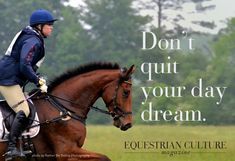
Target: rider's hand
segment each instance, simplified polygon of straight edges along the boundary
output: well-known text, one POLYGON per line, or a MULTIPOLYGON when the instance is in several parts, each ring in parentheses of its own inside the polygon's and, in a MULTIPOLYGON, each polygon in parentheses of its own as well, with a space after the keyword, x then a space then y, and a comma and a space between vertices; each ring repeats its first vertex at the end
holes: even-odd
POLYGON ((46 84, 46 80, 44 78, 40 77, 39 80, 38 84, 39 82, 39 86, 42 86, 46 84))
POLYGON ((40 79, 39 77, 39 87, 41 91, 41 92, 46 93, 47 92, 47 88, 48 88, 46 84, 46 80, 45 79, 41 77, 40 79))
POLYGON ((48 88, 46 84, 43 85, 39 87, 42 93, 46 93, 48 88))

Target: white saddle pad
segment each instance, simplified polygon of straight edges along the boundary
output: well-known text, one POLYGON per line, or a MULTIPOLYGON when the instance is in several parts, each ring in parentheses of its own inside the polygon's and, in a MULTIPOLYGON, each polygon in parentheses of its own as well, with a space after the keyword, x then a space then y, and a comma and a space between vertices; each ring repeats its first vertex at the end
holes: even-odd
MULTIPOLYGON (((9 135, 9 131, 7 130, 3 124, 4 124, 3 122, 3 118, 1 110, 0 112, 0 142, 3 142, 8 141, 8 137, 7 136, 9 135), (4 133, 5 130, 5 135, 4 133)), ((40 130, 40 126, 36 126, 30 129, 28 130, 30 131, 24 131, 22 135, 29 135, 31 139, 32 138, 34 137, 38 134, 40 130)), ((38 115, 37 112, 36 112, 34 120, 32 126, 37 125, 38 125, 39 121, 38 115)))

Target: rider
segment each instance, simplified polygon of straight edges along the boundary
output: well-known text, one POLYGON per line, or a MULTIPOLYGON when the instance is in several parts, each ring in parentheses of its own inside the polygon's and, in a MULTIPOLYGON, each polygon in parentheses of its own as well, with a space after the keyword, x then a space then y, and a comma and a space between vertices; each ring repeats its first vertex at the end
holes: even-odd
POLYGON ((33 12, 31 16, 29 21, 29 25, 22 30, 16 34, 2 59, 0 61, 0 92, 7 102, 9 106, 13 109, 16 114, 10 131, 8 147, 6 155, 13 157, 21 155, 17 147, 16 148, 17 139, 22 133, 27 126, 28 118, 30 112, 28 104, 21 88, 28 81, 32 82, 40 88, 42 92, 47 92, 46 80, 40 77, 36 73, 37 68, 40 66, 44 59, 45 52, 44 47, 44 42, 43 38, 46 38, 51 35, 53 28, 53 24, 56 20, 48 10, 40 9, 33 12))

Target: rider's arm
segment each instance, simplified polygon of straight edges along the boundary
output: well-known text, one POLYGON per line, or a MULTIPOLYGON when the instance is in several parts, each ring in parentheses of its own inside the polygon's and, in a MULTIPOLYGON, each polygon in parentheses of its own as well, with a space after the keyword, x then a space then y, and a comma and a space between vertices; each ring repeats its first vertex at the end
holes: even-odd
POLYGON ((40 44, 35 38, 31 38, 27 40, 23 44, 20 56, 20 72, 31 82, 36 83, 34 84, 38 85, 39 79, 35 72, 33 68, 33 63, 32 65, 33 59, 35 62, 35 60, 38 56, 39 55, 41 50, 40 45, 40 44))

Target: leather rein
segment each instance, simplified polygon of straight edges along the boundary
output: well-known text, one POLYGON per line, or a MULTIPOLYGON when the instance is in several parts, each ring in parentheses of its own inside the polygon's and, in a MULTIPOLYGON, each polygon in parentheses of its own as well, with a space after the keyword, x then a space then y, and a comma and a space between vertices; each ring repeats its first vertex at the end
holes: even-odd
MULTIPOLYGON (((34 99, 44 99, 46 100, 54 107, 60 112, 60 115, 50 120, 46 120, 43 122, 38 122, 38 124, 37 124, 28 128, 33 128, 33 127, 42 125, 52 123, 59 121, 66 121, 71 119, 72 118, 79 121, 85 125, 86 123, 86 117, 79 116, 76 112, 73 111, 68 108, 61 103, 59 102, 61 101, 73 104, 78 106, 82 106, 81 105, 70 100, 65 99, 51 94, 49 93, 44 93, 46 94, 42 97, 43 96, 38 96, 31 98, 34 99)), ((127 115, 132 115, 132 112, 126 112, 121 109, 118 105, 117 100, 118 90, 120 86, 122 83, 126 83, 132 85, 132 83, 128 81, 122 81, 118 80, 117 86, 116 86, 114 95, 111 101, 106 106, 109 110, 109 111, 101 109, 101 108, 94 106, 90 106, 89 108, 95 111, 108 115, 112 116, 115 119, 113 120, 120 118, 120 117, 124 117, 127 115), (113 110, 109 109, 109 107, 112 103, 113 105, 113 110)), ((36 95, 40 90, 38 88, 29 98, 36 95)))

